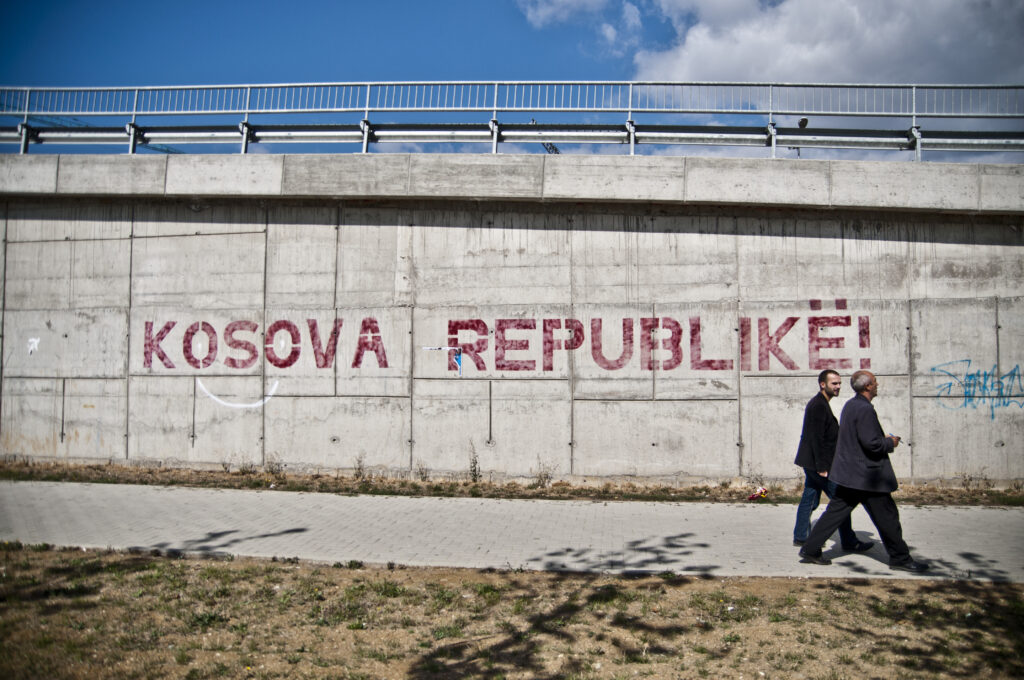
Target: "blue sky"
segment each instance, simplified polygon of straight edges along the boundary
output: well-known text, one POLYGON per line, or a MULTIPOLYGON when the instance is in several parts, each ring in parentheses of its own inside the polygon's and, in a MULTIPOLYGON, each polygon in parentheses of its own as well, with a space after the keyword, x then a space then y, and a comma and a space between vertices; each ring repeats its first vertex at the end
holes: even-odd
POLYGON ((173 3, 53 0, 45 3, 5 3, 0 31, 0 85, 55 86, 172 85, 381 80, 641 79, 818 82, 871 82, 1024 83, 1024 4, 1018 0, 583 0, 539 0, 267 1, 179 0, 173 3))
POLYGON ((0 86, 135 86, 311 82, 457 80, 643 80, 874 83, 1024 83, 1024 3, 1020 0, 537 0, 267 1, 178 0, 174 3, 54 0, 44 3, 5 3, 0 26, 0 86))
POLYGON ((462 0, 390 2, 229 2, 185 0, 173 3, 115 2, 62 2, 9 4, 4 11, 0 84, 72 86, 217 84, 386 80, 628 79, 633 75, 630 60, 596 44, 592 15, 535 28, 514 0, 462 0))

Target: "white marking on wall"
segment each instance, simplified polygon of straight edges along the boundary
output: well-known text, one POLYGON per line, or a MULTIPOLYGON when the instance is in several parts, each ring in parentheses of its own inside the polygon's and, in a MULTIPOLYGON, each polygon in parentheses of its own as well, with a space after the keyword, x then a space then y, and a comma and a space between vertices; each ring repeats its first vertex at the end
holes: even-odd
POLYGON ((274 395, 279 385, 279 381, 275 381, 265 397, 259 401, 247 404, 234 403, 226 401, 211 393, 198 377, 196 381, 201 390, 210 398, 219 404, 227 407, 240 409, 245 408, 255 408, 260 407, 267 403, 274 395))

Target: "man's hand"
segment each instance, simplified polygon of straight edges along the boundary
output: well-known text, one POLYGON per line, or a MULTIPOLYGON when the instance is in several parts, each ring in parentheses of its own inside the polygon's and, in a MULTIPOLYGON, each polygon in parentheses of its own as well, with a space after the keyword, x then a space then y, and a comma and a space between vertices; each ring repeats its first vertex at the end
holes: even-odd
POLYGON ((901 439, 899 436, 891 435, 890 433, 889 438, 892 440, 894 449, 899 446, 901 439))
POLYGON ((819 476, 828 478, 828 472, 827 470, 825 471, 820 471, 818 472, 819 476))

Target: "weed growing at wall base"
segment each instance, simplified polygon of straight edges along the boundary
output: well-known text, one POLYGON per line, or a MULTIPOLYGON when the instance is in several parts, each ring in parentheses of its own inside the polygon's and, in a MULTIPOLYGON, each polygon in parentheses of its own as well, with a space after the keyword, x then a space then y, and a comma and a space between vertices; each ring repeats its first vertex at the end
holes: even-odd
MULTIPOLYGON (((722 502, 746 502, 757 481, 767 488, 766 498, 758 502, 797 503, 802 489, 802 478, 787 485, 768 482, 757 476, 735 483, 710 482, 691 486, 602 482, 600 486, 553 481, 554 469, 539 462, 536 476, 524 484, 514 482, 502 483, 461 478, 441 482, 433 481, 428 469, 420 462, 412 476, 396 478, 371 474, 364 462, 360 471, 358 459, 352 476, 286 473, 278 462, 269 461, 263 470, 240 469, 232 471, 108 465, 83 465, 27 461, 20 459, 0 460, 0 479, 16 481, 61 481, 166 485, 354 494, 361 493, 378 495, 593 500, 611 501, 722 502)), ((898 502, 924 505, 981 505, 1024 506, 1024 484, 1018 480, 1005 489, 994 488, 990 480, 972 476, 967 484, 961 478, 959 487, 936 485, 902 485, 897 494, 898 502)))

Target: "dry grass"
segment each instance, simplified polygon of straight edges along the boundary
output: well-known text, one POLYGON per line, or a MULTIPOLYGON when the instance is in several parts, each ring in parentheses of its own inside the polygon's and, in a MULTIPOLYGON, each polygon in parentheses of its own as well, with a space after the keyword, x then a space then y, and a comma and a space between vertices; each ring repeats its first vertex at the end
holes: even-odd
MULTIPOLYGON (((361 468, 352 476, 285 473, 280 466, 272 465, 265 469, 249 466, 234 470, 204 470, 116 465, 79 465, 16 460, 0 460, 0 479, 165 485, 356 494, 504 498, 618 500, 679 502, 744 502, 755 489, 764 484, 768 489, 767 503, 798 503, 802 488, 802 477, 787 484, 765 482, 761 480, 727 480, 690 486, 672 486, 623 482, 579 485, 541 479, 526 483, 495 483, 482 480, 479 471, 469 472, 461 478, 434 479, 400 478, 375 475, 361 468)), ((900 504, 941 505, 1024 506, 1024 484, 1018 483, 1007 489, 996 489, 983 478, 965 477, 955 486, 925 485, 903 485, 895 496, 900 504)))
POLYGON ((963 582, 738 578, 695 578, 669 574, 642 577, 439 569, 367 569, 356 563, 327 565, 290 561, 175 559, 161 556, 3 544, 0 553, 0 678, 553 678, 883 678, 1007 678, 1024 676, 1024 585, 963 582))

